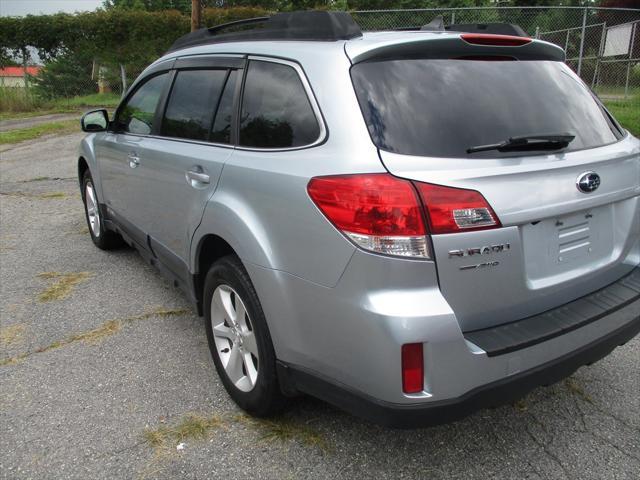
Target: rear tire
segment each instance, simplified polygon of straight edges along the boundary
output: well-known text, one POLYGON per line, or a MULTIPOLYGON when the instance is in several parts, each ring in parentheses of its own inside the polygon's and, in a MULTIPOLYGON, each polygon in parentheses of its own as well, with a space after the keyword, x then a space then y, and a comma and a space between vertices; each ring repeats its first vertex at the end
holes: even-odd
POLYGON ((218 375, 228 393, 238 406, 252 415, 259 417, 265 417, 280 412, 287 402, 280 389, 276 369, 276 358, 265 317, 255 290, 247 273, 240 261, 235 255, 229 255, 215 262, 207 274, 204 287, 204 310, 208 343, 218 375))
POLYGON ((115 232, 111 231, 106 228, 101 210, 99 201, 93 180, 89 170, 86 170, 83 176, 82 183, 82 198, 84 205, 87 224, 92 241, 99 248, 103 250, 110 250, 124 246, 124 240, 115 232))

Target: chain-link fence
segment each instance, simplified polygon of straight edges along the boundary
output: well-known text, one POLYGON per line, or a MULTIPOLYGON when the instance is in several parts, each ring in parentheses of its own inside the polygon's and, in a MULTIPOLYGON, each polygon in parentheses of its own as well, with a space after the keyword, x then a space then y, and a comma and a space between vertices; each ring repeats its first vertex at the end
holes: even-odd
POLYGON ((511 23, 519 25, 531 36, 559 45, 566 51, 567 62, 600 96, 618 98, 640 94, 640 9, 612 9, 589 7, 495 7, 491 8, 462 8, 358 11, 352 14, 363 30, 388 30, 410 28, 417 28, 428 23, 438 16, 442 16, 445 24, 511 23))

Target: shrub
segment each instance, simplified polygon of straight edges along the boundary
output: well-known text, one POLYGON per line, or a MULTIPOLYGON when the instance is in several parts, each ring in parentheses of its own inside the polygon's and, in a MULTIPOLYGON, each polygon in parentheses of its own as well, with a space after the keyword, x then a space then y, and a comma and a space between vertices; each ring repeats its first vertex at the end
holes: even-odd
POLYGON ((92 79, 92 61, 78 56, 71 53, 66 53, 49 62, 41 71, 38 77, 35 78, 35 91, 37 95, 44 99, 48 100, 63 97, 69 97, 89 94, 97 92, 97 82, 92 79))

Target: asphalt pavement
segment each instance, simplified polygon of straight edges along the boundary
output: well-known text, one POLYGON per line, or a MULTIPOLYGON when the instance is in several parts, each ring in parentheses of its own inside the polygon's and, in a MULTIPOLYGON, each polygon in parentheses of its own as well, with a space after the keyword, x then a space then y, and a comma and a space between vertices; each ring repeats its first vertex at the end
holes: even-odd
POLYGON ((94 247, 87 231, 76 178, 76 151, 81 133, 7 146, 0 154, 0 479, 10 479, 228 478, 277 479, 397 478, 416 479, 637 479, 640 471, 640 337, 590 367, 583 367, 566 381, 536 390, 516 404, 479 412, 459 422, 434 428, 400 431, 374 426, 310 398, 299 398, 285 415, 270 422, 251 421, 231 402, 216 376, 206 343, 203 320, 194 313, 184 297, 129 248, 106 253, 94 247))

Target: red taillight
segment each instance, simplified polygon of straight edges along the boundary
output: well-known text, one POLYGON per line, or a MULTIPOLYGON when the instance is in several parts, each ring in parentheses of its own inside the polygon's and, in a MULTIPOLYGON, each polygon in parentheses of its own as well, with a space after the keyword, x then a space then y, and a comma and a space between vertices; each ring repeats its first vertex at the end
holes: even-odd
POLYGON ((416 182, 415 183, 428 213, 429 229, 432 234, 441 234, 500 227, 499 219, 484 197, 477 191, 416 182))
POLYGON ((423 343, 402 344, 401 360, 402 370, 402 381, 404 393, 418 393, 423 391, 424 387, 424 372, 423 347, 423 343))
POLYGON ((427 233, 442 234, 499 227, 500 223, 497 216, 482 195, 477 191, 403 180, 388 174, 356 174, 312 178, 307 187, 309 195, 320 210, 336 227, 362 248, 379 253, 398 256, 429 258, 427 233), (428 228, 424 221, 425 216, 428 221, 428 228))
POLYGON ((521 46, 530 43, 533 39, 526 37, 522 37, 506 35, 472 33, 467 34, 462 34, 461 38, 468 43, 478 45, 501 46, 521 46))
POLYGON ((425 226, 420 201, 411 182, 394 177, 388 174, 365 174, 361 175, 343 175, 312 178, 307 187, 310 197, 324 214, 335 226, 363 248, 381 253, 403 256, 428 257, 425 226))

